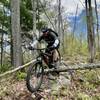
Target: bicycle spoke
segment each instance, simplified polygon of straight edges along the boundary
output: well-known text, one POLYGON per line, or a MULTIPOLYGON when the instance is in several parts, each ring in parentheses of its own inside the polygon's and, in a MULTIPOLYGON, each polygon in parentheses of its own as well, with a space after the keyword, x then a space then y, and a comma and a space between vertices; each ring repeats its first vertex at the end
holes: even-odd
POLYGON ((27 76, 27 81, 26 79, 27 83, 27 86, 30 92, 32 92, 37 91, 40 87, 42 82, 43 76, 43 68, 40 63, 36 63, 34 66, 30 66, 27 76))

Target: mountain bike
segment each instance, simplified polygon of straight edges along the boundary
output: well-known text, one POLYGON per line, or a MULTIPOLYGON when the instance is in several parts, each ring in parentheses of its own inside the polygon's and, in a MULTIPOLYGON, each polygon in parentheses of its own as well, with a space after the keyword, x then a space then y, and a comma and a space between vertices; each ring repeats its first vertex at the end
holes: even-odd
MULTIPOLYGON (((38 52, 38 56, 36 57, 36 61, 30 65, 28 71, 27 70, 26 84, 29 91, 33 93, 34 92, 38 91, 40 88, 43 81, 44 69, 49 68, 50 68, 50 59, 52 56, 52 51, 50 54, 46 53, 45 52, 45 48, 41 49, 34 48, 33 50, 37 50, 38 52)), ((58 50, 57 49, 58 56, 56 60, 57 65, 55 66, 58 66, 58 64, 60 61, 60 54, 58 50)))

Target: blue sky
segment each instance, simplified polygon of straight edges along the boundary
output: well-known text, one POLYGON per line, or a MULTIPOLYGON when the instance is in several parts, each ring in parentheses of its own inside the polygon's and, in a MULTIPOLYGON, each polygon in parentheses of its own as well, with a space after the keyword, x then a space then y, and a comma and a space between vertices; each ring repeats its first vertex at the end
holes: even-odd
MULTIPOLYGON (((78 3, 78 9, 79 7, 78 12, 79 14, 84 8, 85 7, 84 2, 86 0, 61 0, 62 5, 65 7, 66 11, 67 12, 75 14, 77 5, 78 3)), ((94 6, 94 0, 92 0, 92 6, 94 6)), ((97 3, 100 4, 100 0, 97 0, 97 3)))
MULTIPOLYGON (((65 14, 64 15, 67 20, 68 22, 69 20, 70 26, 70 31, 73 31, 74 24, 73 24, 75 21, 75 15, 77 6, 78 4, 78 9, 76 19, 77 23, 76 21, 76 28, 75 32, 78 36, 81 32, 82 34, 83 32, 85 37, 87 32, 86 29, 87 31, 86 26, 86 22, 84 21, 85 11, 85 5, 84 1, 86 0, 61 0, 61 2, 65 9, 65 14)), ((94 3, 95 5, 94 0, 92 0, 92 7, 95 7, 94 3)), ((100 5, 100 0, 97 0, 97 4, 100 5)), ((100 6, 98 10, 99 14, 100 16, 100 6)))

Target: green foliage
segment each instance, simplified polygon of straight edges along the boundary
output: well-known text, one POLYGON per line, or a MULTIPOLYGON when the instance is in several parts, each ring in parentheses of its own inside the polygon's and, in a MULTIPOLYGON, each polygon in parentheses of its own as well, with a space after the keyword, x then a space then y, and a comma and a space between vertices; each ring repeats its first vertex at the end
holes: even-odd
POLYGON ((17 71, 16 78, 19 80, 21 80, 25 79, 26 75, 26 73, 24 72, 19 71, 18 73, 17 71))
MULTIPOLYGON (((28 31, 32 29, 33 27, 33 22, 32 24, 33 20, 33 18, 32 11, 33 13, 32 9, 31 0, 30 1, 28 0, 22 0, 21 3, 21 10, 20 8, 21 12, 21 19, 20 17, 21 21, 21 26, 24 31, 28 31)), ((43 12, 44 12, 42 7, 39 5, 38 6, 36 9, 36 20, 40 20, 41 19, 40 16, 43 12), (39 11, 39 16, 37 12, 39 11)), ((36 23, 37 27, 36 25, 37 29, 42 29, 40 28, 47 24, 46 22, 41 20, 39 23, 37 21, 36 23)), ((44 4, 43 7, 45 7, 44 4)))
POLYGON ((27 8, 27 9, 32 10, 32 7, 31 0, 21 0, 21 4, 27 8))
MULTIPOLYGON (((82 44, 76 36, 73 40, 72 37, 69 33, 69 35, 65 35, 64 42, 64 54, 71 56, 80 55, 82 55, 87 56, 88 54, 87 42, 86 41, 82 41, 82 44)), ((62 50, 60 51, 63 51, 63 46, 62 48, 61 46, 62 50)))
MULTIPOLYGON (((32 13, 28 10, 30 9, 26 8, 26 2, 25 1, 27 0, 22 0, 21 2, 20 15, 21 15, 20 18, 21 22, 21 26, 25 28, 24 30, 27 29, 32 29, 32 13)), ((31 5, 30 4, 30 6, 31 6, 31 5)))
POLYGON ((93 99, 94 100, 100 100, 100 93, 97 93, 96 95, 92 97, 93 99))
POLYGON ((11 68, 11 64, 8 62, 7 62, 1 66, 0 64, 0 73, 6 72, 7 71, 11 68))
MULTIPOLYGON (((21 17, 20 15, 21 26, 22 30, 26 31, 30 31, 33 27, 32 21, 33 23, 32 13, 32 9, 31 0, 21 0, 21 5, 20 3, 21 9, 20 10, 21 14, 20 12, 21 17)), ((10 12, 11 7, 10 9, 10 0, 2 0, 0 1, 0 5, 5 6, 4 7, 5 10, 6 8, 5 16, 4 13, 2 10, 2 7, 0 6, 0 23, 4 26, 9 30, 11 26, 10 23, 10 13, 9 16, 7 14, 9 10, 10 12)), ((39 16, 37 12, 37 18, 36 16, 37 20, 40 19, 41 19, 40 16, 43 12, 43 9, 39 4, 38 7, 35 9, 38 10, 40 15, 39 16)), ((39 29, 47 23, 41 20, 42 21, 38 23, 37 21, 37 28, 39 29)), ((45 7, 45 5, 42 6, 45 7)))
POLYGON ((9 7, 10 5, 10 0, 0 0, 0 4, 1 2, 4 6, 9 7))
POLYGON ((10 9, 9 6, 10 6, 10 4, 8 0, 3 0, 3 1, 0 1, 1 3, 0 3, 0 23, 3 27, 6 28, 7 31, 9 31, 10 30, 10 14, 7 13, 10 12, 10 9), (5 1, 4 3, 3 1, 5 1))
POLYGON ((78 93, 77 96, 78 94, 77 100, 91 100, 92 98, 88 95, 84 93, 78 93))
POLYGON ((95 57, 95 59, 99 61, 100 59, 100 52, 98 51, 97 50, 95 57))
POLYGON ((84 74, 84 76, 85 80, 86 80, 92 83, 93 82, 95 82, 99 80, 98 75, 100 75, 100 71, 99 73, 97 70, 88 70, 90 71, 86 71, 88 72, 84 74))
POLYGON ((42 27, 47 26, 47 23, 44 21, 39 21, 41 22, 37 23, 37 29, 40 30, 42 29, 40 28, 44 28, 42 27))

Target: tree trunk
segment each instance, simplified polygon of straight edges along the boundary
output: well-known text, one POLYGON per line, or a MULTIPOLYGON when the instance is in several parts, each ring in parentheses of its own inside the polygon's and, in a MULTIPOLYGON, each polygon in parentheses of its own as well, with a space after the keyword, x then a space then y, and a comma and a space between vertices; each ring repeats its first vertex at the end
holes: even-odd
MULTIPOLYGON (((3 45, 4 39, 3 41, 4 35, 4 33, 2 30, 1 34, 1 68, 3 65, 3 56, 4 52, 3 45)), ((5 20, 5 16, 4 5, 3 7, 3 12, 4 18, 5 20)), ((3 19, 2 25, 2 29, 3 31, 4 25, 4 21, 3 19)))
POLYGON ((11 33, 11 41, 10 39, 11 43, 10 47, 11 45, 10 50, 11 62, 12 67, 14 65, 13 54, 13 42, 12 31, 11 33))
POLYGON ((77 19, 75 18, 77 18, 78 8, 78 3, 77 5, 75 15, 74 23, 72 35, 72 47, 73 45, 73 44, 75 36, 76 24, 77 19))
MULTIPOLYGON (((36 9, 37 1, 35 0, 31 0, 33 13, 33 43, 34 41, 37 37, 36 32, 36 9)), ((36 57, 37 52, 35 51, 34 53, 32 50, 31 54, 32 52, 33 58, 36 57)))
POLYGON ((62 21, 61 10, 61 0, 58 0, 58 33, 60 41, 61 47, 60 45, 60 50, 61 52, 63 48, 64 50, 63 46, 64 48, 63 43, 63 36, 62 29, 61 24, 62 26, 61 19, 62 21))
MULTIPOLYGON (((37 8, 38 14, 37 12, 38 19, 37 17, 38 23, 38 25, 40 21, 40 17, 39 6, 39 0, 37 0, 37 8)), ((37 29, 40 30, 40 28, 37 29)), ((39 35, 40 35, 40 34, 39 33, 39 35)))
POLYGON ((37 37, 36 34, 36 4, 37 6, 36 2, 37 4, 36 0, 31 0, 32 4, 33 14, 33 38, 36 37, 37 37))
MULTIPOLYGON (((1 40, 1 68, 3 64, 3 35, 4 33, 2 31, 1 40)), ((3 30, 3 25, 2 28, 3 30)))
POLYGON ((82 45, 83 37, 82 39, 83 35, 81 32, 79 38, 79 44, 80 42, 79 47, 79 53, 81 53, 81 49, 83 44, 82 45))
POLYGON ((61 0, 58 0, 58 33, 60 37, 60 41, 61 39, 61 0))
POLYGON ((96 26, 97 36, 98 41, 97 39, 97 41, 98 45, 97 43, 99 53, 100 51, 100 41, 98 29, 99 29, 99 25, 97 24, 99 24, 98 17, 97 7, 97 3, 96 0, 95 1, 95 8, 96 16, 96 20, 97 28, 96 26))
POLYGON ((12 31, 12 35, 13 49, 13 63, 14 67, 17 67, 21 65, 22 63, 22 56, 21 41, 20 26, 20 0, 11 0, 11 19, 12 31))
POLYGON ((63 26, 64 22, 63 24, 62 14, 61 17, 61 34, 62 40, 61 38, 62 42, 63 53, 65 53, 64 40, 64 24, 63 26))
POLYGON ((88 42, 88 46, 90 55, 89 59, 90 57, 90 60, 91 64, 94 60, 95 54, 95 37, 94 32, 93 19, 92 9, 91 4, 91 0, 85 0, 86 8, 87 22, 87 32, 88 32, 87 36, 88 42))

